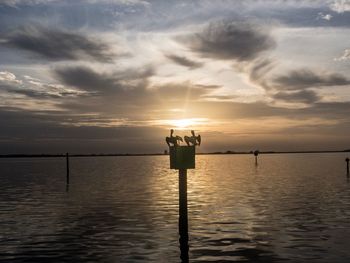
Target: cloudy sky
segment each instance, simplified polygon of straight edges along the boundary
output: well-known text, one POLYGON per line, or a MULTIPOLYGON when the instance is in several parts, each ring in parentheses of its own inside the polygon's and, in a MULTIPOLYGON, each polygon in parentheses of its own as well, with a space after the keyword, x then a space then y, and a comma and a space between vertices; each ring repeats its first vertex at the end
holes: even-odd
POLYGON ((194 128, 203 138, 201 151, 234 150, 334 150, 350 149, 350 0, 241 0, 191 0, 186 1, 138 0, 0 0, 0 153, 49 153, 66 152, 85 153, 160 152, 167 148, 164 139, 172 127, 181 135, 194 128))

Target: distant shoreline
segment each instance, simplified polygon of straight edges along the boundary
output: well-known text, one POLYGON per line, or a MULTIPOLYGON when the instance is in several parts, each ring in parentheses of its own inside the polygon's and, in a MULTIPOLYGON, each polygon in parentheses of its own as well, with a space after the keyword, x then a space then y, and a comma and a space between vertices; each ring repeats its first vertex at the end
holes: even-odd
MULTIPOLYGON (((135 154, 123 153, 121 154, 117 153, 112 154, 69 154, 69 157, 108 157, 117 156, 121 157, 130 156, 163 156, 169 154, 161 153, 143 153, 135 154)), ((332 150, 318 151, 260 151, 259 154, 288 154, 321 153, 345 153, 350 152, 350 148, 349 150, 338 150, 330 151, 332 150)), ((66 157, 66 154, 4 154, 0 156, 0 158, 43 158, 56 157, 54 158, 61 157, 66 157)), ((217 152, 197 153, 197 155, 228 155, 241 154, 239 155, 246 154, 253 154, 253 151, 247 152, 229 151, 221 152, 215 151, 217 152)))

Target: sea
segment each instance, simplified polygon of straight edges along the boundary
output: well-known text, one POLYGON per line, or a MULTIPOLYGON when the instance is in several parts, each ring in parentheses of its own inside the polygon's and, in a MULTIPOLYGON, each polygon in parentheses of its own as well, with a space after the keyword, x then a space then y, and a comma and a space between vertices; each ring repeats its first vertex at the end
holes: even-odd
MULTIPOLYGON (((169 156, 156 156, 78 157, 70 157, 70 184, 66 184, 66 158, 16 158, 0 159, 0 262, 181 262, 180 257, 178 220, 179 216, 178 171, 169 169, 169 156)), ((350 262, 350 183, 346 171, 346 153, 309 153, 305 154, 259 154, 257 166, 253 155, 196 155, 196 169, 188 170, 188 214, 189 262, 322 262, 327 263, 350 262)))

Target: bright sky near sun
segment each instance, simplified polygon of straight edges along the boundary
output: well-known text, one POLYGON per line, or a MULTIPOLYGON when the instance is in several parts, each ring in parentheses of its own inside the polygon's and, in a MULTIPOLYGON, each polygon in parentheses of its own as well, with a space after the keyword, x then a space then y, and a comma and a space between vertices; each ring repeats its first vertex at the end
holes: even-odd
POLYGON ((203 136, 202 151, 230 150, 313 150, 350 148, 350 37, 350 0, 223 1, 194 0, 190 1, 132 0, 2 0, 0 4, 0 147, 0 153, 81 152, 159 152, 165 148, 164 138, 172 127, 182 133, 194 129, 203 136))

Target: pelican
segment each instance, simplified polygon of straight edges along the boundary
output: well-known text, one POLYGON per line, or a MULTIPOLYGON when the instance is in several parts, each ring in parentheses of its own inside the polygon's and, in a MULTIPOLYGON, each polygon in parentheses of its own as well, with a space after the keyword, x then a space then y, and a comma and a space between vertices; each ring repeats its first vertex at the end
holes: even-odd
POLYGON ((201 137, 200 135, 196 136, 194 130, 191 130, 191 132, 192 136, 184 136, 184 139, 187 145, 190 146, 191 143, 194 146, 198 145, 199 147, 201 143, 201 137))
POLYGON ((178 141, 184 142, 183 141, 183 139, 179 136, 175 135, 174 137, 173 135, 174 131, 172 128, 170 132, 170 137, 166 137, 166 142, 170 148, 171 145, 169 144, 173 144, 173 146, 177 146, 179 145, 178 141))

